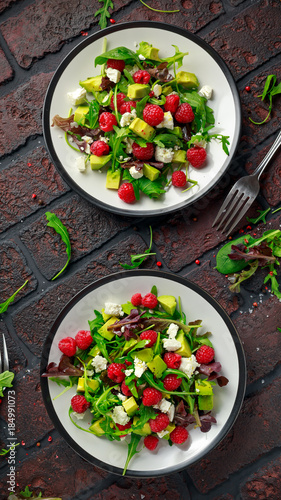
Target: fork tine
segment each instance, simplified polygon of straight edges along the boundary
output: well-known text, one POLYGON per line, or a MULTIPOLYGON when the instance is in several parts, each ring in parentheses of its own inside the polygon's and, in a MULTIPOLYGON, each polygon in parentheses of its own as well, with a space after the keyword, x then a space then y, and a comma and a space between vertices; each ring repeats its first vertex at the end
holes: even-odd
POLYGON ((243 197, 243 193, 236 192, 238 193, 234 196, 230 205, 228 205, 227 209, 224 214, 217 227, 217 231, 218 230, 224 225, 224 223, 229 217, 233 212, 233 211, 238 204, 240 207, 240 202, 243 197))
POLYGON ((228 194, 221 207, 212 225, 213 228, 219 220, 221 216, 225 210, 231 202, 237 191, 237 189, 234 185, 228 194))
POLYGON ((4 358, 3 362, 3 366, 4 370, 2 371, 9 371, 9 360, 7 347, 5 337, 3 333, 3 358, 4 358))
POLYGON ((226 236, 227 236, 232 232, 236 225, 242 218, 248 210, 250 207, 253 201, 253 198, 250 197, 246 202, 244 206, 239 214, 236 218, 227 232, 226 236))
POLYGON ((232 223, 234 219, 238 221, 241 217, 240 216, 240 210, 242 210, 249 197, 249 196, 244 193, 241 194, 243 195, 239 198, 235 207, 230 214, 228 212, 228 217, 224 226, 222 230, 222 234, 223 233, 227 232, 228 228, 232 223))

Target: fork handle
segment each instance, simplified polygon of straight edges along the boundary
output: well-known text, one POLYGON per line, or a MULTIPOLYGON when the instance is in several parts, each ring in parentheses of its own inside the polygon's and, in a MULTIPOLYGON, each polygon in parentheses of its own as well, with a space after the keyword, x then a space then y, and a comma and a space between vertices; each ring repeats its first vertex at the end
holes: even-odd
POLYGON ((274 142, 266 155, 258 166, 253 173, 252 176, 256 176, 258 180, 262 174, 272 157, 281 145, 281 131, 279 131, 279 133, 276 138, 274 142))

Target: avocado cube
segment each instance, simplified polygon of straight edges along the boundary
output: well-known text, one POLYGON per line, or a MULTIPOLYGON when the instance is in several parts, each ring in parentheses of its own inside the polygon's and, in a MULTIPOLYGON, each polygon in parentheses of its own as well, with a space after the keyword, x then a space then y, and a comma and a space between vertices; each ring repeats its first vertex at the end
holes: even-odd
POLYGON ((106 433, 105 432, 100 426, 100 423, 106 419, 103 417, 101 418, 92 424, 89 428, 90 431, 97 436, 100 436, 106 433))
POLYGON ((166 312, 171 315, 173 315, 175 311, 177 304, 176 300, 174 296, 164 295, 158 297, 158 301, 164 310, 166 312))
POLYGON ((99 334, 108 340, 112 340, 112 339, 115 335, 112 331, 107 329, 107 327, 119 320, 119 318, 112 316, 98 331, 99 334))
POLYGON ((136 307, 130 302, 126 302, 128 303, 122 304, 122 309, 124 312, 124 313, 129 315, 132 309, 136 309, 136 307))
POLYGON ((203 395, 201 396, 212 395, 213 393, 213 389, 209 381, 205 380, 196 380, 195 383, 195 391, 199 393, 197 394, 203 395))
POLYGON ((160 171, 154 167, 151 166, 147 164, 144 164, 143 169, 143 175, 148 178, 148 179, 152 181, 156 180, 159 176, 160 175, 160 171))
POLYGON ((90 350, 89 355, 89 356, 94 357, 100 354, 101 352, 98 346, 96 345, 90 350))
POLYGON ((180 72, 176 74, 176 79, 178 83, 179 84, 180 84, 185 88, 189 89, 198 87, 199 85, 198 79, 197 78, 195 74, 183 71, 180 71, 180 72))
POLYGON ((130 350, 138 341, 138 339, 130 338, 129 340, 125 342, 122 352, 122 354, 130 350))
POLYGON ((80 86, 84 88, 86 91, 91 92, 98 91, 102 91, 101 85, 102 81, 102 77, 101 75, 97 75, 99 76, 87 78, 86 80, 82 81, 79 82, 80 86))
POLYGON ((182 130, 181 127, 177 126, 172 130, 172 132, 173 134, 180 138, 184 137, 183 136, 182 130))
POLYGON ((181 348, 175 351, 176 353, 182 355, 180 356, 190 357, 192 354, 192 352, 189 345, 187 340, 184 334, 183 330, 179 330, 178 335, 177 333, 176 340, 178 340, 181 344, 181 348))
POLYGON ((139 99, 143 98, 144 97, 149 94, 150 90, 150 86, 145 84, 140 84, 136 83, 134 84, 130 84, 128 87, 128 91, 127 95, 130 100, 139 99))
POLYGON ((131 354, 133 358, 137 358, 147 363, 148 362, 152 361, 153 357, 153 349, 151 348, 147 348, 137 351, 135 351, 131 354))
POLYGON ((90 157, 90 161, 91 169, 94 170, 98 170, 104 166, 110 161, 111 157, 111 155, 99 156, 95 155, 91 155, 90 157))
POLYGON ((212 410, 213 406, 213 395, 209 395, 203 396, 199 395, 198 398, 198 404, 199 410, 209 411, 212 410))
POLYGON ((106 182, 106 188, 109 189, 113 189, 118 190, 120 185, 121 177, 121 170, 111 171, 113 170, 109 170, 107 171, 106 182))
POLYGON ((145 139, 150 140, 153 136, 155 131, 154 128, 149 125, 143 120, 139 118, 135 118, 129 126, 130 131, 131 130, 137 135, 145 139))
POLYGON ((138 405, 133 396, 131 396, 131 397, 122 402, 122 404, 126 412, 129 417, 133 416, 134 414, 138 409, 138 405))
POLYGON ((108 314, 107 315, 104 311, 104 308, 102 308, 101 311, 103 319, 105 322, 112 316, 108 314))
MULTIPOLYGON (((150 426, 148 422, 146 422, 141 428, 137 430, 133 430, 134 433, 143 436, 150 435, 152 431, 151 430, 150 426)), ((140 418, 135 416, 133 419, 133 425, 135 425, 138 423, 139 419, 140 418)))
POLYGON ((83 126, 85 122, 85 116, 89 111, 89 107, 85 105, 81 105, 79 106, 78 106, 74 114, 74 122, 79 123, 81 123, 83 126))
POLYGON ((169 434, 166 434, 164 437, 163 435, 163 439, 169 440, 170 436, 170 433, 174 430, 176 426, 174 424, 170 423, 166 428, 165 431, 169 431, 169 434))
POLYGON ((162 93, 165 97, 166 96, 173 92, 173 90, 171 86, 165 86, 167 87, 162 87, 162 93))
POLYGON ((182 164, 186 163, 187 159, 186 156, 186 151, 184 150, 178 150, 174 152, 174 154, 172 162, 174 164, 182 164))
POLYGON ((158 49, 154 47, 150 44, 146 42, 141 42, 140 45, 139 49, 137 52, 137 54, 141 54, 142 55, 147 59, 158 61, 162 61, 161 60, 158 55, 159 49, 158 49))
MULTIPOLYGON (((87 382, 88 386, 88 390, 91 392, 95 392, 98 388, 99 387, 99 383, 96 379, 92 380, 89 379, 87 382)), ((77 389, 77 393, 78 391, 82 392, 85 392, 85 379, 82 377, 81 376, 78 380, 77 389)))
POLYGON ((165 362, 162 359, 160 355, 156 355, 152 361, 147 363, 147 365, 150 370, 154 375, 156 378, 160 378, 167 368, 167 366, 165 362))

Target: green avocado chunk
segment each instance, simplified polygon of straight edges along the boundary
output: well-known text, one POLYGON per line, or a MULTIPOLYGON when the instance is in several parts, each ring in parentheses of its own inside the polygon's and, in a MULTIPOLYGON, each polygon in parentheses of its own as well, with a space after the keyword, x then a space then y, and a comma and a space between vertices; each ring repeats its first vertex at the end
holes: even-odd
POLYGON ((133 100, 134 99, 140 99, 144 97, 149 94, 150 90, 150 86, 145 84, 140 84, 136 83, 134 84, 130 84, 128 87, 128 91, 127 95, 129 99, 133 100))
POLYGON ((113 189, 118 190, 120 185, 121 177, 121 170, 111 171, 113 170, 109 170, 107 171, 106 184, 106 188, 109 189, 113 189))
POLYGON ((105 432, 100 426, 100 423, 105 420, 103 416, 102 418, 93 423, 89 428, 90 431, 97 436, 100 436, 106 433, 105 432))
POLYGON ((199 83, 197 78, 195 74, 183 71, 181 71, 176 74, 176 78, 179 85, 180 84, 184 87, 189 89, 191 88, 195 88, 199 86, 199 83))
POLYGON ((128 416, 133 416, 134 414, 138 409, 138 405, 133 396, 129 397, 129 398, 122 402, 122 404, 128 416))
POLYGON ((153 349, 151 348, 146 348, 138 351, 134 351, 131 355, 133 358, 137 358, 147 363, 148 362, 152 361, 153 357, 153 349))
POLYGON ((175 127, 174 127, 173 131, 172 131, 174 135, 178 136, 180 138, 184 137, 183 136, 182 130, 181 127, 177 126, 175 127))
POLYGON ((155 129, 149 125, 143 120, 139 118, 135 118, 129 126, 129 129, 135 133, 137 135, 145 139, 149 140, 153 137, 155 129))
POLYGON ((112 340, 112 339, 115 335, 116 334, 106 328, 120 319, 115 316, 112 316, 100 329, 99 327, 98 333, 102 336, 108 340, 112 340))
POLYGON ((127 303, 122 304, 122 309, 124 312, 124 313, 129 315, 132 309, 136 309, 136 308, 131 302, 127 302, 127 303))
POLYGON ((150 370, 154 375, 156 378, 160 378, 167 368, 167 366, 165 362, 162 359, 160 355, 156 355, 153 360, 147 363, 147 365, 150 370))
POLYGON ((147 164, 144 164, 143 167, 143 175, 147 178, 152 181, 156 180, 159 176, 160 175, 160 171, 154 167, 151 166, 147 164))
POLYGON ((199 395, 198 398, 198 404, 199 410, 209 411, 212 410, 213 406, 213 395, 209 395, 203 396, 199 395))
POLYGON ((91 155, 90 157, 90 161, 91 169, 94 170, 98 170, 104 166, 110 161, 111 157, 111 155, 99 156, 95 155, 91 155))
POLYGON ((178 335, 177 333, 176 340, 178 340, 181 344, 181 348, 175 351, 178 354, 185 357, 190 357, 192 354, 190 347, 186 338, 183 330, 179 330, 178 335))
POLYGON ((212 395, 213 393, 213 389, 209 381, 205 380, 195 380, 195 391, 199 393, 197 394, 203 396, 212 395))
POLYGON ((172 162, 174 164, 181 164, 186 163, 187 160, 186 155, 186 151, 184 150, 178 150, 174 152, 174 154, 172 162))
POLYGON ((81 123, 83 126, 85 122, 85 116, 89 111, 89 107, 85 105, 81 105, 79 106, 78 106, 74 114, 74 121, 77 123, 81 123))
POLYGON ((158 55, 159 49, 156 48, 152 46, 153 45, 146 42, 141 42, 138 51, 137 49, 137 54, 141 54, 142 55, 147 59, 158 61, 162 61, 161 60, 158 55))
POLYGON ((98 91, 102 91, 101 85, 102 81, 102 75, 97 75, 99 76, 87 78, 86 80, 82 81, 79 82, 80 86, 84 88, 86 91, 91 92, 98 91))
MULTIPOLYGON (((150 426, 148 422, 146 422, 141 428, 137 430, 133 430, 134 433, 143 436, 150 435, 152 432, 150 426)), ((139 419, 139 417, 135 416, 133 419, 133 425, 135 425, 138 423, 139 419)))
POLYGON ((173 315, 175 311, 177 304, 176 300, 174 296, 167 295, 163 295, 158 297, 158 301, 164 310, 166 312, 171 315, 173 315))

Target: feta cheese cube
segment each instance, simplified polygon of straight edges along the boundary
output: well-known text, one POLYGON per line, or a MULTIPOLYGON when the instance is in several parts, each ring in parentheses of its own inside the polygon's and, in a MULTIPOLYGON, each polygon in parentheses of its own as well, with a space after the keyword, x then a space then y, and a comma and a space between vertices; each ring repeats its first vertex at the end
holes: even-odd
POLYGON ((107 76, 111 82, 118 83, 120 80, 121 76, 121 72, 119 70, 111 68, 108 68, 104 71, 106 71, 107 76))
POLYGON ((186 358, 187 357, 182 357, 181 363, 179 369, 179 370, 183 372, 189 377, 191 377, 194 372, 196 369, 196 368, 200 366, 200 364, 196 362, 196 357, 192 354, 190 357, 186 358))
POLYGON ((174 124, 173 117, 170 111, 164 113, 164 117, 162 121, 159 125, 156 126, 156 128, 166 128, 172 130, 174 129, 174 124))
POLYGON ((83 413, 72 412, 71 415, 72 416, 73 416, 78 420, 80 420, 84 418, 85 414, 85 412, 83 413))
POLYGON ((109 138, 107 137, 99 137, 99 140, 104 142, 107 143, 109 142, 109 138))
POLYGON ((86 370, 86 373, 87 377, 92 377, 94 373, 94 370, 86 370))
POLYGON ((147 368, 146 364, 145 362, 141 360, 136 357, 134 360, 135 374, 137 378, 140 378, 144 372, 147 368))
POLYGON ((132 121, 136 118, 136 111, 134 107, 131 111, 132 112, 125 112, 122 116, 120 120, 120 126, 123 127, 129 126, 132 121))
POLYGON ((115 406, 113 410, 112 417, 113 421, 121 425, 125 425, 129 422, 130 418, 122 406, 115 406))
POLYGON ((143 61, 143 60, 147 59, 141 54, 139 54, 139 59, 143 61))
POLYGON ((75 165, 77 169, 81 172, 85 172, 86 170, 86 166, 85 161, 86 157, 82 156, 78 156, 80 157, 75 158, 75 165))
POLYGON ((134 179, 138 179, 142 177, 143 177, 143 169, 139 170, 137 170, 135 166, 132 166, 129 170, 130 174, 134 179))
POLYGON ((124 372, 126 377, 128 377, 135 371, 132 369, 126 369, 128 370, 124 370, 126 371, 124 372))
POLYGON ((175 413, 175 405, 173 404, 172 403, 167 413, 170 421, 171 422, 173 421, 175 413))
POLYGON ((153 89, 154 95, 155 97, 159 97, 161 95, 162 91, 162 86, 158 84, 154 85, 153 89))
POLYGON ((119 400, 123 402, 124 401, 128 398, 127 397, 121 393, 118 393, 117 396, 119 400))
POLYGON ((213 90, 212 89, 209 85, 204 85, 198 92, 199 95, 206 98, 207 100, 211 99, 213 90))
POLYGON ((153 405, 153 408, 158 409, 163 413, 168 413, 168 412, 170 408, 172 403, 171 403, 164 398, 156 405, 153 405))
POLYGON ((93 140, 90 136, 84 135, 83 137, 82 135, 82 140, 86 142, 87 144, 91 144, 93 141, 93 140))
POLYGON ((161 162, 166 163, 171 163, 174 155, 174 152, 172 148, 164 148, 157 146, 156 145, 155 152, 155 160, 161 162))
POLYGON ((171 323, 168 328, 167 333, 170 339, 174 339, 176 336, 178 332, 179 328, 179 326, 173 323, 171 323))
POLYGON ((114 303, 110 302, 107 302, 106 304, 105 302, 104 313, 113 316, 123 316, 124 314, 124 312, 121 305, 119 304, 114 303))
POLYGON ((168 351, 174 351, 178 350, 181 346, 181 343, 175 339, 172 339, 168 338, 170 339, 163 339, 163 347, 168 351))
POLYGON ((98 355, 94 357, 91 363, 97 373, 98 373, 106 369, 107 365, 107 359, 102 356, 98 355))
POLYGON ((156 434, 160 437, 158 438, 162 438, 166 435, 170 433, 169 432, 168 430, 164 430, 159 432, 156 434))
POLYGON ((67 93, 67 97, 71 104, 75 106, 77 106, 83 103, 86 97, 86 90, 83 88, 79 88, 75 90, 75 91, 67 93))

